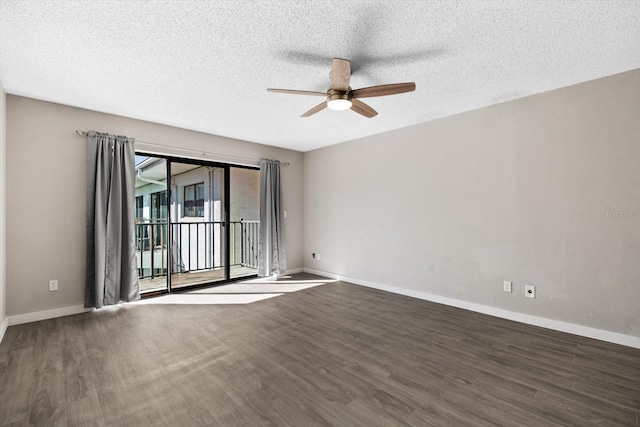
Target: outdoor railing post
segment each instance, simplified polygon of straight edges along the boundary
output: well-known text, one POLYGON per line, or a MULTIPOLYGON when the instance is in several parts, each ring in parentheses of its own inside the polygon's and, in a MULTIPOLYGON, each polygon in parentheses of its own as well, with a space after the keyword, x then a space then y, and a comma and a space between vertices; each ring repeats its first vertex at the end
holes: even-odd
POLYGON ((199 249, 199 236, 200 238, 199 229, 200 223, 196 223, 196 270, 199 270, 199 254, 200 256, 199 249))
POLYGON ((216 263, 215 258, 217 242, 216 237, 216 227, 215 222, 212 222, 211 227, 211 239, 212 243, 211 260, 211 267, 214 268, 216 267, 216 263))
POLYGON ((141 234, 142 229, 140 224, 136 224, 137 243, 139 254, 140 252, 140 266, 139 277, 143 277, 144 275, 144 250, 143 252, 144 247, 142 239, 141 234))
POLYGON ((161 229, 161 261, 162 263, 161 274, 164 274, 165 268, 166 270, 165 259, 165 233, 166 231, 164 222, 160 225, 161 229))
POLYGON ((243 222, 243 218, 242 217, 240 221, 241 237, 240 241, 241 255, 241 266, 243 266, 244 268, 245 262, 244 264, 245 259, 244 255, 245 237, 245 226, 243 222))
POLYGON ((155 276, 154 262, 154 258, 155 246, 154 247, 155 239, 155 228, 153 224, 149 224, 150 230, 150 241, 149 248, 150 246, 151 267, 151 278, 153 279, 155 276))

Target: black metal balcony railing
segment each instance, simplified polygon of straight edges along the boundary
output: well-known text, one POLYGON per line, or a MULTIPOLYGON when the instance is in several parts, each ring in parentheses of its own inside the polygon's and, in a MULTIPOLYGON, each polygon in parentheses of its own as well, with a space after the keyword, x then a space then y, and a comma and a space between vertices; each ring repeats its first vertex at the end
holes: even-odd
POLYGON ((240 264, 244 267, 258 268, 258 249, 259 239, 260 221, 241 221, 237 223, 231 222, 234 227, 231 231, 232 239, 233 242, 240 241, 240 264), (239 240, 236 240, 234 232, 237 232, 238 227, 240 230, 239 240))
POLYGON ((163 276, 167 274, 168 239, 167 237, 168 223, 164 220, 161 219, 157 220, 137 220, 135 226, 135 232, 138 268, 138 272, 139 278, 154 277, 163 276))
MULTIPOLYGON (((167 233, 170 228, 173 242, 172 255, 174 272, 190 272, 214 269, 224 267, 224 254, 221 249, 224 238, 224 222, 214 221, 191 223, 171 223, 161 220, 143 220, 136 224, 136 240, 138 255, 139 278, 166 276, 168 269, 168 246, 169 240, 167 233)), ((230 257, 229 264, 233 266, 258 267, 258 259, 259 221, 242 221, 230 221, 230 257)))

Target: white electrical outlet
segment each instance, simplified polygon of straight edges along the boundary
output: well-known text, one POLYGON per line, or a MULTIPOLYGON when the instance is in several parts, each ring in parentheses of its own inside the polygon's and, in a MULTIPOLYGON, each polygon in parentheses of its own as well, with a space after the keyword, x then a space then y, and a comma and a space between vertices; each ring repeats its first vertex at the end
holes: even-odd
POLYGON ((57 291, 58 289, 58 280, 50 280, 49 283, 49 291, 57 291))
POLYGON ((316 259, 320 260, 318 259, 320 259, 320 254, 318 253, 316 253, 316 259))
POLYGON ((525 297, 530 298, 535 298, 535 286, 530 285, 526 285, 525 288, 525 297))
POLYGON ((503 288, 504 292, 512 292, 512 282, 508 281, 504 281, 503 284, 503 288))

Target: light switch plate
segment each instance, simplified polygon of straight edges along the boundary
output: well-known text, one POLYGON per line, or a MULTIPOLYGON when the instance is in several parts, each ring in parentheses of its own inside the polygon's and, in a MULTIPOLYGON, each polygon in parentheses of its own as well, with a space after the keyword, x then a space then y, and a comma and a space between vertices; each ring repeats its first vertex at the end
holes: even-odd
POLYGON ((504 281, 503 284, 503 288, 504 292, 512 292, 512 282, 508 281, 504 281))

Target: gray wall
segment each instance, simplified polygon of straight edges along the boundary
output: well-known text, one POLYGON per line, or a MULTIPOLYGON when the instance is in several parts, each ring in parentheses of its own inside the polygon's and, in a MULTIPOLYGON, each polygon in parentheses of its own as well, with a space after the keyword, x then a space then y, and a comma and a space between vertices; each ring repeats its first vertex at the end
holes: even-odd
POLYGON ((640 69, 613 76, 305 153, 304 158, 304 267, 377 283, 634 336, 640 334, 640 69), (524 298, 524 284, 536 285, 537 299, 524 298), (513 280, 513 294, 502 291, 502 280, 513 280), (320 260, 311 259, 311 252, 321 253, 320 260))
POLYGON ((6 226, 5 222, 6 214, 6 125, 6 96, 2 86, 0 83, 0 341, 2 338, 2 325, 5 320, 7 311, 6 310, 6 226))
POLYGON ((246 221, 260 221, 259 199, 260 195, 260 175, 258 171, 249 169, 232 168, 230 176, 232 188, 230 194, 230 217, 231 221, 238 221, 242 219, 246 221))
POLYGON ((141 141, 196 150, 189 152, 173 149, 166 149, 141 143, 137 146, 156 152, 213 160, 221 160, 244 164, 257 164, 257 162, 227 156, 237 156, 257 159, 264 157, 291 163, 282 170, 284 203, 288 213, 287 224, 287 243, 290 269, 302 268, 302 153, 170 127, 16 96, 7 95, 7 223, 6 244, 10 250, 7 254, 7 315, 15 315, 83 304, 85 264, 85 236, 86 138, 75 135, 74 129, 93 130, 126 135, 141 141), (60 291, 48 292, 48 279, 58 279, 60 291), (202 151, 225 154, 226 156, 202 155, 202 151))

